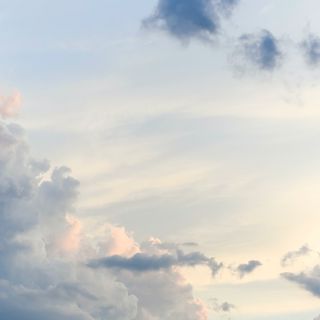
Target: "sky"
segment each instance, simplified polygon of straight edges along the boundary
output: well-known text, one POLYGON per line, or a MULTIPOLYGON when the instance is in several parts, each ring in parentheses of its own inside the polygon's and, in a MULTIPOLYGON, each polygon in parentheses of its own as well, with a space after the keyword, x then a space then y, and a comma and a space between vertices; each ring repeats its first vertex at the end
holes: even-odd
POLYGON ((319 2, 315 0, 94 0, 88 1, 0 0, 0 319, 27 320, 320 320, 320 239, 319 234, 320 182, 320 39, 319 2))

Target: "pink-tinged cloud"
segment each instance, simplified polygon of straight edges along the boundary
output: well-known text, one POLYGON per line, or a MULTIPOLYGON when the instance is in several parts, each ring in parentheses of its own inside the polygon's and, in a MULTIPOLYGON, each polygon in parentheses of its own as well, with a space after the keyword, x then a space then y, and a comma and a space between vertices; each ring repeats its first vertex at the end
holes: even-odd
POLYGON ((73 251, 74 253, 78 251, 80 247, 82 229, 84 229, 80 220, 72 216, 67 215, 66 220, 69 226, 68 230, 66 234, 62 239, 61 245, 63 250, 63 251, 72 253, 73 251))
POLYGON ((113 255, 117 255, 129 257, 132 256, 137 253, 140 252, 139 246, 130 235, 126 232, 125 228, 121 227, 117 227, 112 225, 108 225, 110 229, 111 238, 107 249, 107 254, 111 256, 113 255))
POLYGON ((19 112, 21 105, 21 93, 17 92, 10 96, 0 96, 0 116, 4 119, 15 117, 19 112))

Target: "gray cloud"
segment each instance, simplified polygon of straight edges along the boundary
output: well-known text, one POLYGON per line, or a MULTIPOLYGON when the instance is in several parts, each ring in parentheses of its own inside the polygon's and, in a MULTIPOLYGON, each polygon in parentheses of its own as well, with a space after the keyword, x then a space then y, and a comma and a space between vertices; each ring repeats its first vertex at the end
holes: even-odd
POLYGON ((217 1, 207 0, 159 0, 154 13, 142 22, 145 28, 153 28, 165 30, 167 32, 171 35, 184 41, 189 40, 192 38, 210 39, 217 34, 220 28, 220 24, 221 14, 226 13, 230 14, 231 11, 238 1, 234 0, 221 0, 217 1))
POLYGON ((219 303, 218 299, 212 299, 213 303, 213 310, 218 313, 229 313, 233 311, 236 307, 235 305, 228 302, 219 303))
POLYGON ((296 259, 307 255, 311 253, 313 251, 306 245, 302 246, 302 247, 295 251, 291 251, 285 254, 281 260, 281 264, 284 268, 285 267, 293 263, 296 259))
POLYGON ((291 273, 283 273, 281 274, 284 278, 297 284, 315 296, 320 298, 320 266, 316 266, 311 272, 305 273, 307 272, 302 272, 297 274, 291 273))
POLYGON ((283 55, 280 49, 280 43, 270 31, 266 30, 262 30, 259 34, 246 34, 241 36, 239 40, 239 47, 236 54, 240 54, 245 61, 247 61, 258 69, 268 71, 272 71, 280 65, 281 59, 283 55))
POLYGON ((258 267, 262 266, 262 263, 260 261, 256 260, 250 260, 252 261, 248 261, 248 263, 238 265, 238 267, 234 270, 239 276, 241 278, 251 273, 257 269, 258 267))
POLYGON ((176 266, 186 266, 193 267, 201 265, 205 265, 209 267, 214 277, 224 265, 218 262, 213 258, 206 257, 206 256, 199 252, 193 252, 185 254, 182 250, 176 250, 175 254, 150 255, 143 253, 138 253, 131 257, 124 257, 116 255, 93 261, 90 264, 91 267, 96 268, 100 267, 109 268, 129 270, 131 271, 138 272, 157 271, 163 269, 169 269, 176 266))
POLYGON ((309 65, 314 66, 318 65, 320 61, 320 37, 317 36, 313 34, 309 34, 307 38, 302 42, 301 47, 306 61, 309 65))

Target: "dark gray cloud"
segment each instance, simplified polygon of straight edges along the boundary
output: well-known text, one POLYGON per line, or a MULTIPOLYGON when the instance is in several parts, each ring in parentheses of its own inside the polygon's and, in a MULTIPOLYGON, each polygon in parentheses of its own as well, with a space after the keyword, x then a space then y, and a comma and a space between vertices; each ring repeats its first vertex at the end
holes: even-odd
POLYGON ((295 283, 296 283, 309 292, 315 296, 320 298, 320 266, 316 266, 311 272, 302 272, 297 274, 293 273, 289 273, 289 272, 280 274, 284 277, 284 278, 295 283))
POLYGON ((193 38, 210 39, 217 34, 220 28, 220 24, 221 14, 226 13, 230 14, 231 11, 238 1, 234 0, 221 0, 217 1, 207 0, 159 0, 154 13, 142 22, 145 28, 153 28, 165 30, 167 32, 171 35, 184 41, 193 38))
POLYGON ((268 71, 272 71, 280 65, 281 59, 283 55, 280 49, 280 43, 270 31, 266 30, 262 30, 259 34, 246 34, 241 36, 239 40, 239 51, 235 54, 240 54, 245 61, 247 61, 258 69, 268 71))
POLYGON ((306 39, 302 42, 301 47, 306 61, 309 65, 314 66, 318 65, 320 61, 320 37, 317 36, 313 34, 309 34, 306 39))
POLYGON ((248 261, 248 263, 238 265, 238 267, 234 270, 239 276, 241 278, 248 274, 252 273, 254 271, 259 267, 263 265, 262 264, 260 261, 256 260, 250 260, 252 261, 248 261))
POLYGON ((224 265, 217 262, 214 258, 210 258, 199 252, 184 253, 182 250, 176 250, 175 254, 150 255, 143 253, 138 253, 131 257, 123 257, 118 255, 107 257, 90 262, 90 266, 94 268, 99 268, 99 267, 115 269, 121 269, 139 272, 158 271, 162 269, 169 269, 178 266, 186 266, 193 267, 201 265, 205 265, 209 267, 214 277, 224 265))
POLYGON ((296 259, 307 255, 311 253, 313 251, 306 245, 302 246, 302 247, 295 251, 291 251, 285 254, 283 257, 281 261, 281 265, 284 267, 285 267, 292 264, 296 259))

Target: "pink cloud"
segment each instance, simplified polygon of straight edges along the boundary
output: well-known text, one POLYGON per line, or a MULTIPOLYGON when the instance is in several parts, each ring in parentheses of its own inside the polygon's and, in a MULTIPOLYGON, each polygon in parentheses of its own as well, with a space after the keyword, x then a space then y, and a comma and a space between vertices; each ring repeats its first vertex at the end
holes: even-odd
POLYGON ((0 116, 5 119, 8 118, 15 117, 19 112, 21 105, 21 95, 19 92, 15 92, 13 95, 9 96, 0 96, 0 116))

